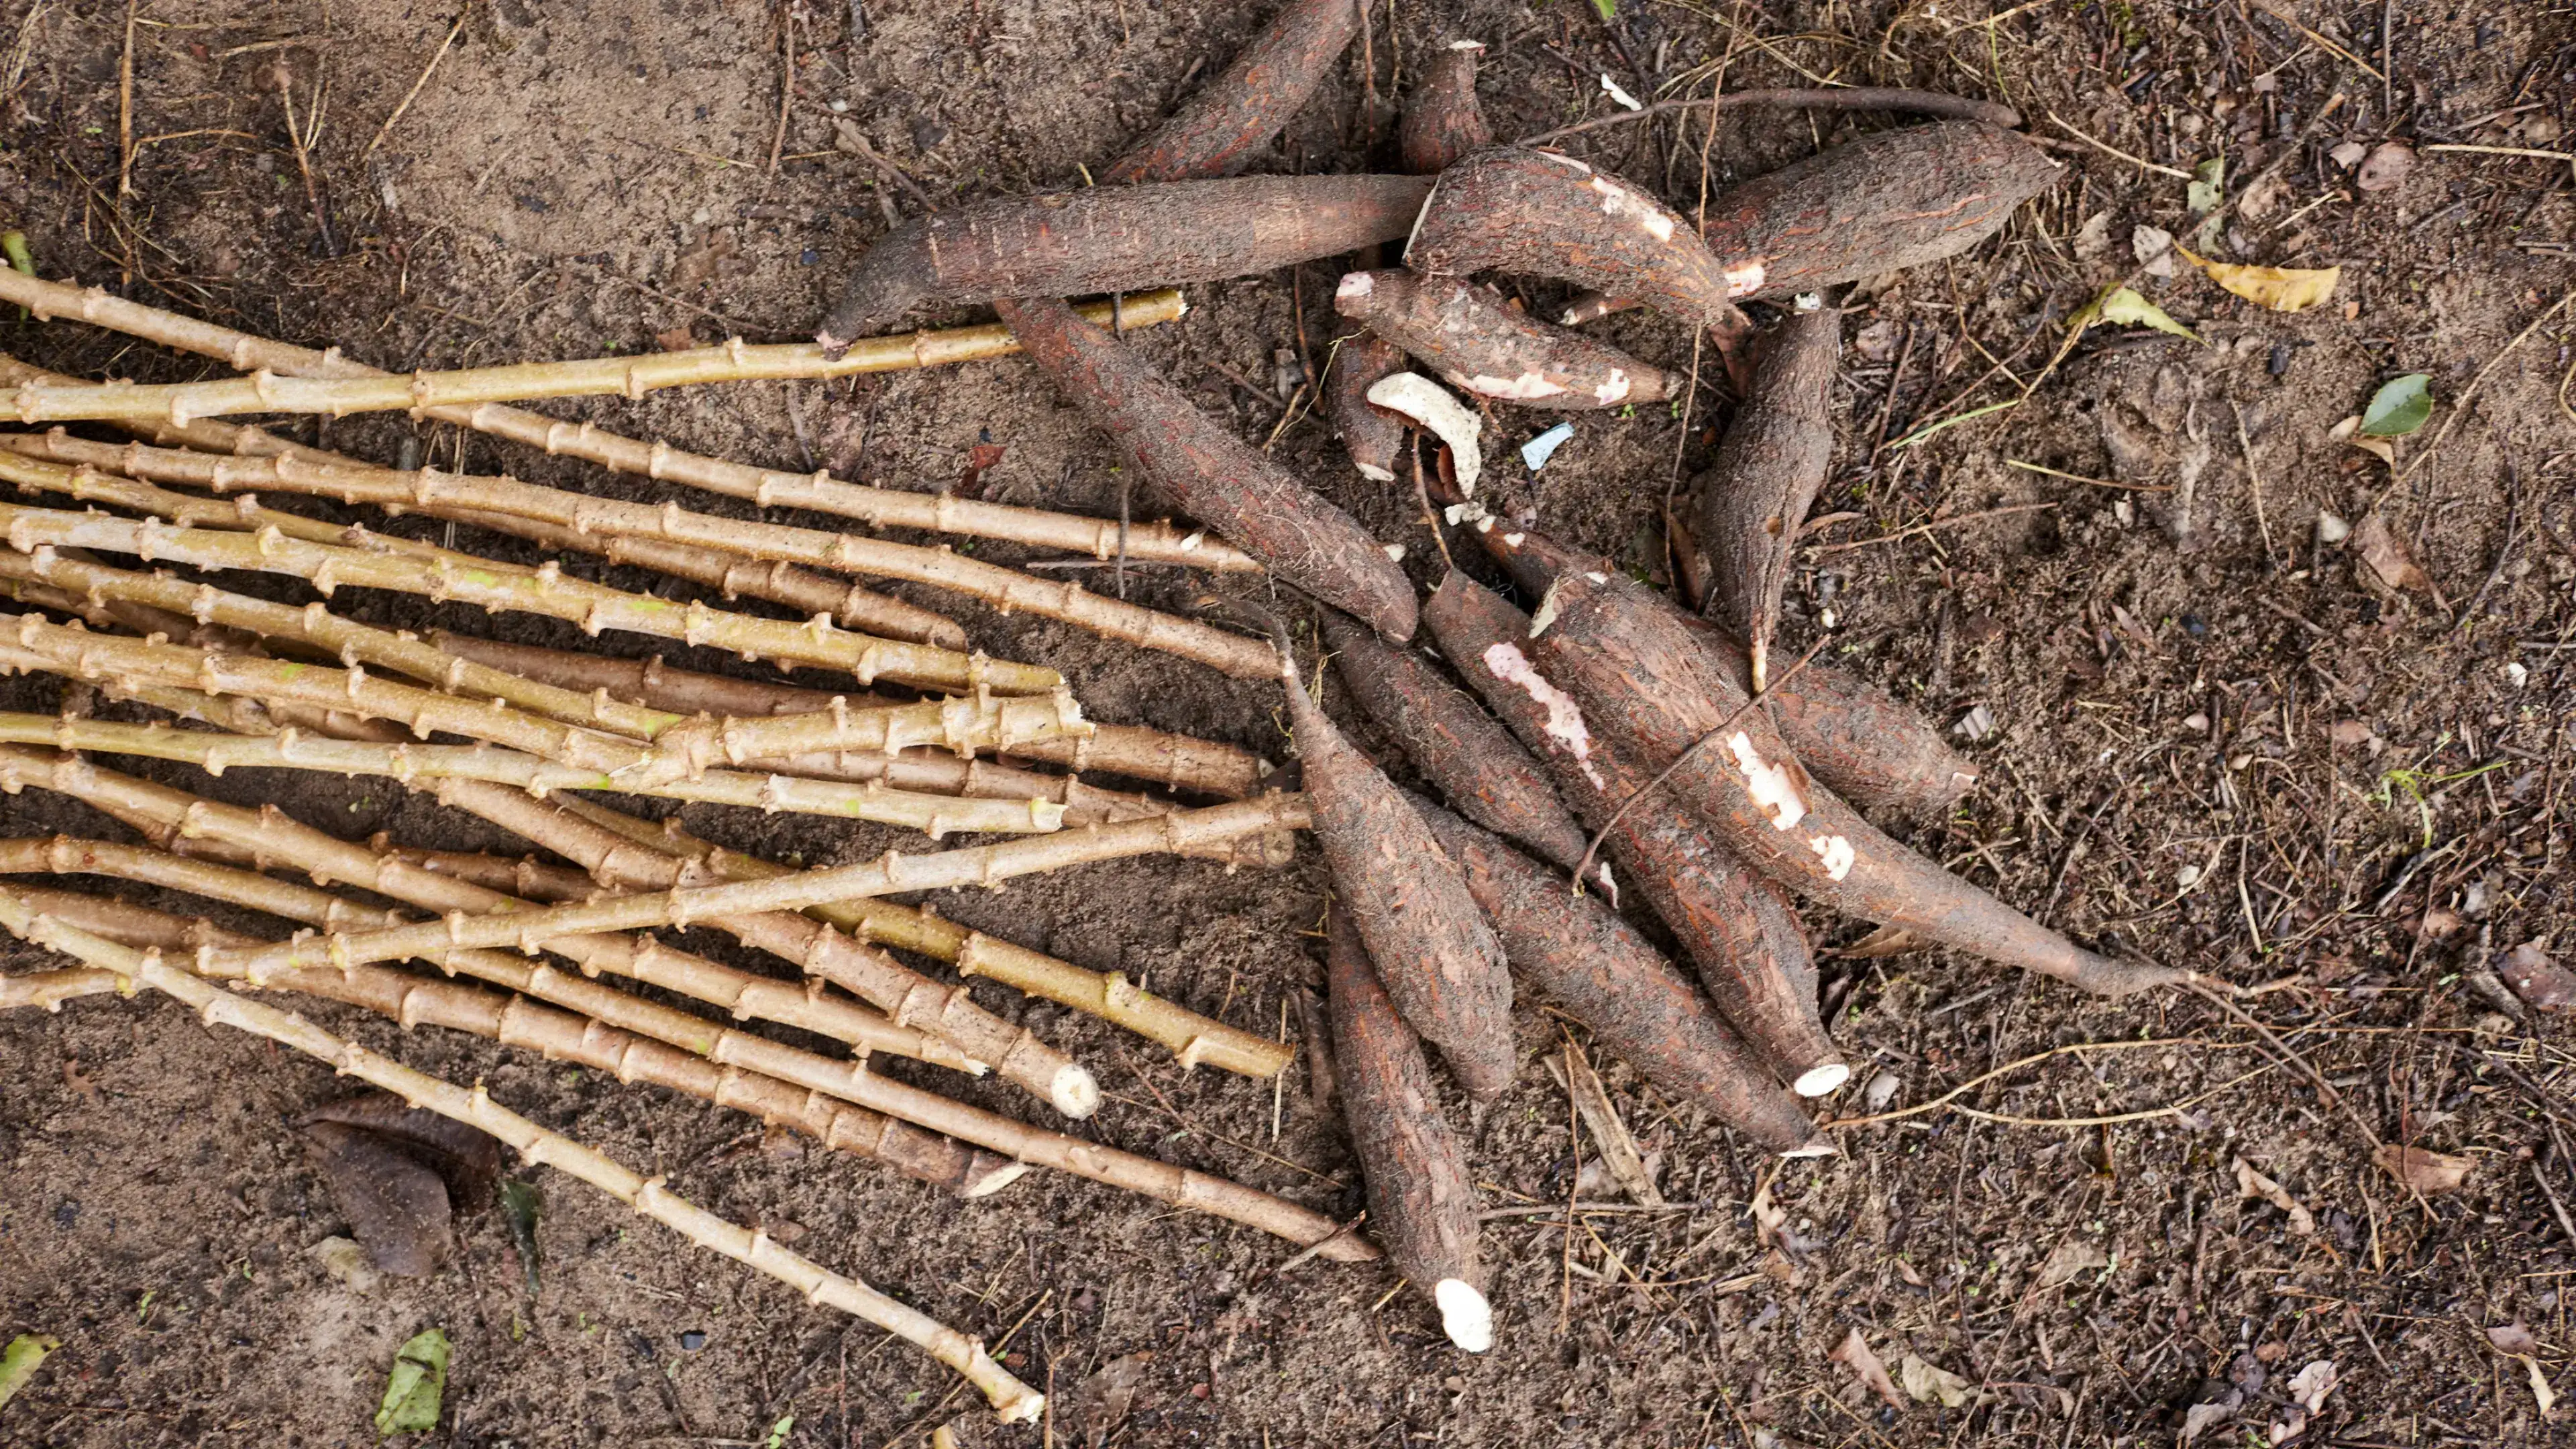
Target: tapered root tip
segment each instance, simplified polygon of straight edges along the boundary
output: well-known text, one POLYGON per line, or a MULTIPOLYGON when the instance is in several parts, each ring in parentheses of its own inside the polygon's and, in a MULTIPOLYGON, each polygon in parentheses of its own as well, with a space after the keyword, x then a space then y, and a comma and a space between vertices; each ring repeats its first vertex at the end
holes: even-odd
POLYGON ((1838 1089, 1848 1081, 1852 1071, 1847 1065, 1840 1063, 1830 1063, 1811 1068, 1799 1074, 1792 1083, 1793 1090, 1798 1096, 1810 1098, 1824 1096, 1838 1089))
POLYGON ((1057 1071, 1050 1085, 1050 1102, 1064 1115, 1078 1119, 1088 1118, 1098 1109, 1102 1095, 1096 1079, 1090 1071, 1076 1064, 1068 1064, 1057 1071))
POLYGON ((1442 1279, 1434 1288, 1434 1298, 1442 1317, 1444 1331, 1455 1345, 1466 1351, 1480 1353, 1490 1350, 1493 1343, 1493 1324, 1491 1307, 1485 1295, 1464 1280, 1442 1279))

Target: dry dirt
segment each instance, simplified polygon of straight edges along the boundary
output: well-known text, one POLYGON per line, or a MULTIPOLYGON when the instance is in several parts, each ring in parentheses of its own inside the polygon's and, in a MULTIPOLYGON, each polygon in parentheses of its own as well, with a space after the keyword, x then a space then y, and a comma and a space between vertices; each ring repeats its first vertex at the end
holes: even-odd
MULTIPOLYGON (((2478 993, 2488 955, 2527 941, 2576 954, 2568 881, 2576 440, 2566 392, 2570 166, 2432 144, 2565 150, 2576 46, 2564 8, 2184 3, 1620 5, 1388 1, 1368 51, 1384 99, 1437 39, 1487 40, 1487 107, 1506 138, 1604 111, 1604 73, 1639 95, 1797 83, 1802 77, 1965 90, 2019 106, 2069 171, 1994 243, 1850 299, 1837 472, 1796 581, 1792 633, 1951 722, 1986 709, 1985 784, 1951 819, 1900 823, 1920 849, 2072 933, 2271 990, 2246 1007, 2331 1086, 2269 1061, 2246 1026, 2188 995, 2105 1005, 1939 952, 1828 962, 1828 1005, 1860 1075, 1832 1112, 1951 1104, 1838 1134, 1847 1155, 1782 1171, 1612 1066, 1613 1092, 1680 1208, 1563 1215, 1579 1177, 1563 1098, 1533 1059, 1515 1092, 1465 1125, 1489 1201, 1501 1347, 1465 1358, 1387 1272, 1304 1263, 1273 1239, 1055 1175, 964 1205, 859 1162, 781 1153, 744 1119, 448 1035, 317 1010, 328 1024, 670 1177, 673 1188, 992 1341, 1060 1402, 1055 1442, 1080 1443, 1081 1385, 1116 1360, 1136 1376, 1114 1443, 1257 1445, 2165 1445, 2206 1402, 2204 1445, 2569 1443, 2567 1360, 2576 1123, 2567 1030, 2478 993), (2048 373, 2067 316, 2129 267, 2135 227, 2191 232, 2183 172, 2223 154, 2229 191, 2278 160, 2279 192, 2213 242, 2222 258, 2345 268, 2333 302, 2297 316, 2254 310, 2191 273, 2138 282, 2206 343, 2103 328, 2048 373), (2441 406, 2389 468, 2327 436, 2388 375, 2424 371, 2441 406), (2386 523, 2439 590, 2388 591, 2317 533, 2322 513, 2357 522, 2383 493, 2386 523), (1966 1380, 1965 1404, 1886 1403, 1829 1354, 1856 1331, 1893 1373, 1910 1357, 1966 1380), (2369 1161, 2370 1138, 2472 1158, 2462 1190, 2418 1200, 2369 1161), (2415 147, 2394 187, 2364 192, 2337 147, 2415 147), (2240 1159, 2279 1183, 2314 1226, 2240 1190, 2240 1159), (2291 1380, 2322 1360, 2339 1384, 2301 1423, 2291 1380), (2538 1336, 2537 1369, 2495 1350, 2485 1330, 2521 1322, 2538 1336), (2038 381, 2025 403, 1896 445, 2038 381), (1758 1243, 1753 1203, 1765 1184, 1785 1253, 1758 1243)), ((1239 47, 1269 6, 908 0, 792 7, 793 100, 781 131, 781 11, 701 0, 140 4, 131 11, 133 194, 119 205, 119 80, 130 10, 101 0, 0 4, 0 224, 24 229, 42 270, 392 367, 649 350, 666 331, 795 338, 888 219, 936 202, 1076 183, 1239 47), (277 86, 320 119, 309 201, 277 86), (452 51, 371 150, 461 12, 452 51), (846 123, 888 164, 835 144, 846 123)), ((0 1023, 0 1334, 51 1332, 65 1345, 0 1419, 9 1445, 364 1444, 394 1345, 434 1324, 455 1340, 444 1443, 918 1445, 943 1423, 967 1446, 1041 1442, 994 1426, 937 1366, 550 1178, 541 1291, 528 1297, 497 1214, 470 1218, 448 1271, 354 1295, 305 1252, 342 1226, 294 1120, 343 1090, 323 1069, 146 999, 0 1023)), ((729 456, 930 490, 997 443, 987 497, 1112 511, 1119 482, 1103 439, 1008 361, 852 384, 722 387, 554 409, 729 456)), ((940 910, 1264 1031, 1294 1031, 1323 880, 1311 852, 1273 876, 1142 861, 940 899, 940 910)), ((1086 1132, 1350 1215, 1361 1199, 1340 1126, 1293 1067, 1281 1091, 1172 1065, 1094 1022, 981 993, 1094 1065, 1114 1098, 1086 1132)), ((1357 480, 1310 412, 1282 427, 1280 348, 1322 360, 1333 266, 1196 288, 1190 318, 1137 339, 1212 408, 1427 564, 1409 499, 1357 480)), ((1711 368, 1687 415, 1592 416, 1539 476, 1498 447, 1494 488, 1555 530, 1661 577, 1660 503, 1710 453, 1727 403, 1711 368)), ((1268 688, 920 595, 961 618, 983 648, 1063 668, 1095 717, 1197 732, 1285 755, 1268 688)), ((1592 132, 1566 144, 1689 207, 1718 187, 1890 119, 1735 112, 1592 132)), ((237 773, 203 787, 356 837, 511 847, 390 787, 237 773)), ((656 498, 651 487, 393 418, 304 428, 340 447, 656 498)), ((9 320, 0 349, 67 371, 179 380, 205 366, 83 328, 9 320)), ((1262 169, 1354 169, 1367 131, 1357 50, 1262 169)), ((897 842, 885 832, 690 809, 693 830, 786 860, 845 861, 897 842)), ((580 644, 574 633, 343 594, 363 617, 580 644)), ((2 805, 11 833, 118 831, 74 801, 28 793, 2 805)), ((1689 363, 1687 332, 1637 313, 1602 328, 1645 357, 1689 363)), ((1529 1057, 1560 1047, 1565 1026, 1533 1004, 1520 1018, 1529 1057)), ((54 686, 19 680, 5 703, 51 710, 54 686)), ((1144 598, 1180 603, 1186 580, 1139 574, 1144 598)), ((1553 420, 1502 410, 1505 447, 1553 420)))

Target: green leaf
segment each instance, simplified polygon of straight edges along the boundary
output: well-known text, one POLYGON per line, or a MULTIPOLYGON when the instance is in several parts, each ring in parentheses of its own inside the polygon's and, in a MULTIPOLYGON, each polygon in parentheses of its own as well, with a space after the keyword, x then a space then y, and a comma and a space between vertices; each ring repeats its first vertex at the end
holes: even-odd
POLYGON ((36 275, 36 270, 26 236, 21 230, 0 231, 0 255, 4 255, 10 267, 29 277, 36 275))
POLYGON ((776 1422, 770 1430, 764 1444, 764 1449, 782 1449, 795 1423, 795 1415, 789 1413, 776 1422))
POLYGON ((33 1375, 47 1355, 60 1345, 60 1341, 52 1336, 40 1334, 24 1334, 12 1340, 4 1352, 0 1352, 0 1406, 4 1406, 33 1375))
POLYGON ((380 1437, 397 1433, 433 1431, 437 1423, 450 1354, 450 1343, 442 1331, 433 1327, 411 1338, 397 1351, 383 1400, 374 1422, 380 1437))
POLYGON ((2194 176, 2187 188, 2189 210, 2193 216, 2205 215, 2215 209, 2224 197, 2223 183, 2225 172, 2224 156, 2205 161, 2195 168, 2194 176))
POLYGON ((2117 287, 2104 294, 2095 306, 2098 320, 2119 325, 2142 325, 2194 341, 2200 340, 2189 328, 2177 322, 2156 305, 2131 288, 2117 287))
POLYGON ((1593 7, 1603 21, 1613 21, 1617 18, 1618 0, 1592 0, 1593 7))
POLYGON ((498 1186, 497 1195, 511 1240, 522 1263, 527 1294, 534 1297, 539 1290, 540 1255, 536 1232, 543 1208, 543 1192, 532 1183, 515 1179, 503 1179, 498 1186))
POLYGON ((2422 427, 2429 418, 2432 407, 2428 376, 2419 373, 2402 376, 2381 386, 2365 409, 2359 429, 2360 434, 2375 437, 2397 437, 2409 435, 2422 427))

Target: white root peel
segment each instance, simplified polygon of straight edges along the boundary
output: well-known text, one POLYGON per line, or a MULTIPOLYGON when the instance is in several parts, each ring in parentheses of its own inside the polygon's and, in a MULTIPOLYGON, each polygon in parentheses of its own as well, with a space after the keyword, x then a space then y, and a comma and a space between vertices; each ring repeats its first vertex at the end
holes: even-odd
POLYGON ((1543 677, 1517 647, 1507 642, 1492 645, 1484 652, 1483 663, 1499 678, 1521 688, 1548 711, 1545 733, 1572 755, 1579 769, 1595 788, 1607 792, 1608 785, 1590 758, 1592 739, 1578 703, 1543 677))
MULTIPOLYGON (((1784 831, 1794 828, 1809 810, 1790 765, 1768 763, 1754 746, 1748 732, 1738 730, 1725 743, 1744 779, 1748 793, 1777 829, 1784 831)), ((1849 870, 1849 845, 1844 841, 1844 871, 1849 870)))
POLYGON ((1793 1091, 1800 1097, 1812 1098, 1826 1095, 1838 1089, 1847 1082, 1851 1074, 1850 1067, 1841 1063, 1832 1063, 1812 1068, 1800 1074, 1792 1084, 1793 1091))
POLYGON ((1490 1304, 1484 1294, 1462 1279, 1442 1279, 1434 1288, 1434 1300, 1441 1313, 1444 1331, 1455 1345, 1468 1352, 1481 1353, 1490 1350, 1493 1344, 1493 1316, 1490 1304))
POLYGON ((1399 372, 1377 380, 1365 394, 1369 403, 1404 416, 1415 425, 1435 434, 1450 448, 1460 493, 1472 498, 1481 470, 1481 421, 1442 387, 1419 373, 1399 372))

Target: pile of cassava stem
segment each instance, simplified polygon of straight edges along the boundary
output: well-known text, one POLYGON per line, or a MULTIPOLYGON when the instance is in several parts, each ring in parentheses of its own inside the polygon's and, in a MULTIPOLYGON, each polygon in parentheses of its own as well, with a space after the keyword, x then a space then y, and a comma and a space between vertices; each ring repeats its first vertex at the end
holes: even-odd
POLYGON ((922 1345, 1018 1419, 1042 1401, 971 1340, 463 1087, 414 1072, 262 999, 293 992, 472 1033, 715 1101, 973 1198, 1047 1166, 1257 1227, 1341 1262, 1388 1258, 1468 1351, 1494 1342, 1473 1175, 1443 1098, 1492 1099, 1516 1080, 1515 988, 1543 995, 1664 1093, 1785 1157, 1832 1153, 1805 1106, 1850 1076, 1821 1020, 1809 943, 1791 896, 2103 994, 2181 981, 2186 973, 2095 956, 1906 848, 1867 817, 1943 808, 1975 783, 1936 728, 1862 680, 1772 651, 1793 540, 1828 467, 1840 316, 1830 289, 1975 246, 2056 174, 2001 107, 1912 91, 1745 92, 1724 102, 1927 114, 1715 196, 1696 225, 1638 186, 1552 151, 1493 143, 1475 97, 1476 43, 1437 51, 1407 98, 1396 174, 1241 177, 1358 33, 1353 0, 1290 0, 1248 52, 1087 189, 963 204, 901 224, 863 258, 814 342, 402 375, 2 269, 0 300, 218 360, 243 375, 169 387, 78 380, 0 358, 0 474, 23 498, 0 507, 0 667, 77 680, 61 715, 0 714, 0 788, 64 791, 125 823, 137 840, 0 840, 0 873, 120 878, 273 916, 267 937, 101 896, 0 883, 0 924, 80 964, 0 979, 0 1006, 157 989, 569 1171, 689 1237, 922 1345), (1004 1077, 1059 1114, 1089 1116, 1100 1090, 1084 1066, 888 948, 1099 1016, 1198 1064, 1263 1078, 1285 1068, 1285 1045, 888 897, 1153 852, 1276 869, 1311 828, 1333 880, 1322 926, 1336 1069, 1369 1210, 1347 1224, 1252 1189, 983 1110, 867 1070, 871 1052, 1004 1077), (1018 351, 1105 430, 1180 526, 1095 519, 773 472, 517 410, 512 400, 941 365, 1018 351), (1696 378, 1574 331, 1578 322, 1642 304, 1708 328, 1743 398, 1708 471, 1678 577, 1696 612, 1476 501, 1489 408, 1605 409, 1675 397, 1696 378), (1442 547, 1481 550, 1527 607, 1452 566, 1423 602, 1400 554, 1195 405, 1121 336, 1181 314, 1175 287, 1344 256, 1340 338, 1320 390, 1360 475, 1417 494, 1442 547), (1175 615, 951 550, 433 470, 383 468, 214 417, 399 410, 673 484, 865 523, 1283 583, 1315 602, 1311 678, 1283 619, 1239 600, 1175 615), (1233 746, 1089 720, 1055 671, 976 653, 955 621, 852 584, 855 575, 944 589, 1283 686, 1303 792, 1267 788, 1265 764, 1233 746), (109 770, 89 755, 384 776, 529 841, 525 860, 358 842, 109 770), (327 604, 342 584, 549 617, 854 678, 830 691, 354 621, 327 604), (584 791, 796 811, 996 839, 802 871, 712 846, 584 791), (795 616, 665 599, 414 541, 266 501, 284 494, 449 521, 779 605, 795 616), (1323 662, 1441 799, 1410 795, 1342 735, 1319 705, 1323 662), (678 951, 652 931, 710 925, 789 967, 794 985, 678 951), (1474 277, 1498 271, 1586 288, 1561 324, 1531 318, 1474 277), (1001 324, 883 336, 919 309, 990 302, 1001 324), (225 570, 302 580, 300 607, 224 590, 225 570), (1620 912, 1643 909, 1680 944, 1695 985, 1620 912), (846 1056, 773 1041, 764 1021, 843 1043, 846 1056), (627 978, 716 1010, 670 1007, 605 978, 627 978))

